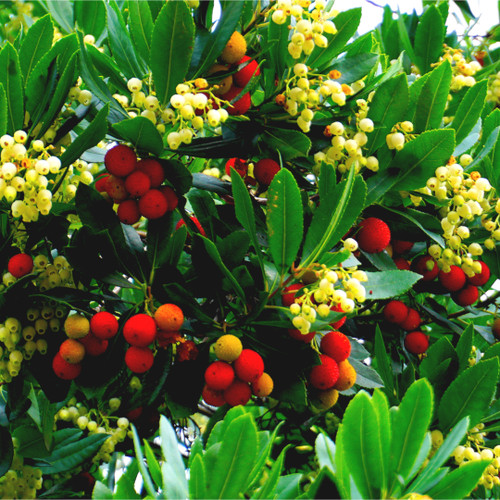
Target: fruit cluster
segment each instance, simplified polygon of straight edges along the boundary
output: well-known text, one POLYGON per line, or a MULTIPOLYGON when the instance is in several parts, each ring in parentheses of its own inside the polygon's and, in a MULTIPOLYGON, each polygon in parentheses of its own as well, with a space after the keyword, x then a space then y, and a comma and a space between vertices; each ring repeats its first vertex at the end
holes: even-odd
POLYGON ((254 184, 256 180, 262 188, 265 189, 270 185, 274 177, 279 171, 281 168, 278 162, 270 158, 264 158, 259 160, 254 163, 240 158, 230 158, 225 165, 225 171, 230 181, 230 172, 231 168, 234 168, 247 184, 254 184))
POLYGON ((474 76, 481 68, 481 64, 477 61, 467 62, 461 49, 454 49, 445 45, 444 49, 444 53, 440 60, 436 65, 440 64, 445 61, 448 61, 452 67, 452 79, 450 89, 452 92, 456 92, 465 87, 472 87, 476 82, 474 76))
POLYGON ((32 499, 37 498, 37 490, 41 489, 43 484, 42 471, 39 469, 25 464, 22 456, 15 452, 10 468, 0 479, 0 498, 15 498, 32 499))
POLYGON ((148 219, 156 219, 161 217, 168 211, 172 211, 177 207, 178 197, 170 186, 162 185, 165 180, 165 174, 162 164, 157 160, 152 158, 138 159, 133 149, 123 144, 119 144, 108 150, 104 159, 106 169, 110 175, 101 176, 96 183, 96 189, 107 194, 114 203, 118 204, 117 213, 119 220, 125 224, 134 224, 143 216, 148 219))
POLYGON ((271 394, 274 386, 272 378, 264 370, 264 362, 261 356, 255 351, 247 348, 245 350, 239 338, 231 334, 225 334, 218 339, 214 346, 214 352, 217 359, 208 366, 205 372, 205 385, 202 392, 202 397, 207 404, 218 407, 226 403, 231 406, 244 405, 249 401, 252 394, 258 397, 266 397, 271 394))
POLYGON ((392 127, 391 131, 386 137, 386 143, 389 149, 399 151, 404 148, 405 143, 414 138, 413 131, 413 123, 409 121, 404 121, 398 123, 392 127))

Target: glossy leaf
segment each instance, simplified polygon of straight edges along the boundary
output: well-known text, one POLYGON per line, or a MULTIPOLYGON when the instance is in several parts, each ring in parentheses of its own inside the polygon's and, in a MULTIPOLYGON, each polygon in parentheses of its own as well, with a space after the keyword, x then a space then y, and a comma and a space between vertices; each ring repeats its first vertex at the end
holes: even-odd
POLYGON ((150 7, 148 3, 140 0, 128 0, 129 18, 129 23, 132 39, 139 55, 141 56, 144 61, 149 61, 151 46, 151 41, 154 25, 150 7))
POLYGON ((362 285, 366 288, 366 298, 371 300, 380 299, 385 299, 397 296, 402 294, 409 290, 415 283, 421 279, 421 275, 407 270, 388 270, 390 271, 372 272, 367 272, 368 281, 362 285))
POLYGON ((441 55, 443 50, 443 45, 445 34, 445 28, 444 21, 437 7, 431 4, 425 11, 420 19, 419 23, 416 30, 414 46, 415 58, 415 62, 419 68, 421 74, 427 73, 431 68, 431 64, 437 61, 441 55))
POLYGON ((389 394, 393 394, 394 390, 394 385, 393 372, 391 364, 391 360, 386 351, 384 341, 378 324, 376 327, 374 351, 377 371, 383 381, 385 389, 389 394))
POLYGON ((203 499, 207 498, 206 487, 206 476, 204 463, 201 455, 196 455, 190 466, 189 489, 189 498, 194 499, 203 499))
POLYGON ((114 124, 112 128, 126 141, 132 143, 136 149, 150 153, 154 155, 159 156, 163 150, 163 139, 153 123, 148 118, 141 116, 137 116, 131 119, 127 119, 114 124))
POLYGON ((83 30, 85 34, 92 34, 97 39, 99 38, 106 26, 106 8, 102 0, 94 0, 90 2, 80 2, 78 1, 74 2, 74 12, 75 20, 79 27, 83 30))
POLYGON ((156 485, 160 488, 163 483, 160 464, 156 458, 152 449, 147 440, 144 440, 144 451, 147 462, 148 468, 151 474, 151 476, 156 485))
POLYGON ((308 154, 311 147, 311 140, 304 134, 296 130, 274 128, 273 130, 267 129, 262 137, 262 142, 272 151, 278 151, 285 162, 286 161, 300 157, 306 157, 308 154))
POLYGON ((432 344, 427 351, 427 357, 422 362, 420 366, 422 376, 426 377, 433 385, 442 382, 446 383, 444 375, 439 368, 445 360, 450 360, 447 365, 456 369, 458 365, 458 358, 455 350, 447 337, 442 337, 432 344))
POLYGON ((377 371, 370 366, 366 365, 359 360, 351 357, 350 362, 356 372, 356 385, 359 385, 360 387, 372 389, 377 388, 381 388, 384 384, 377 371))
POLYGON ((294 499, 298 497, 300 492, 300 482, 303 476, 299 473, 295 473, 280 477, 275 493, 275 498, 279 498, 281 500, 290 499, 294 499))
POLYGON ((18 53, 10 42, 7 42, 0 51, 0 84, 2 84, 6 94, 7 100, 7 133, 12 134, 17 130, 22 129, 24 118, 24 103, 23 82, 18 53))
POLYGON ((0 134, 3 135, 6 133, 8 124, 8 106, 6 93, 4 88, 2 84, 0 84, 0 134))
POLYGON ((281 452, 278 457, 273 464, 264 484, 256 497, 262 499, 274 498, 275 492, 284 466, 285 454, 287 450, 286 446, 281 452))
POLYGON ((458 373, 460 373, 469 367, 468 361, 471 351, 474 340, 474 326, 471 322, 464 330, 460 336, 455 349, 457 354, 458 360, 458 373))
POLYGON ((73 28, 74 13, 73 12, 73 4, 70 2, 55 2, 48 0, 43 0, 39 2, 44 8, 48 12, 49 12, 56 22, 64 31, 68 33, 72 32, 73 28))
POLYGON ((155 497, 155 490, 153 482, 148 470, 146 467, 143 453, 142 451, 140 439, 136 428, 133 424, 131 426, 133 434, 133 438, 134 448, 139 469, 146 490, 150 496, 155 497))
POLYGON ((361 79, 371 71, 379 61, 379 54, 365 53, 362 52, 352 56, 347 55, 346 57, 338 59, 332 64, 330 69, 337 69, 341 74, 337 81, 340 83, 351 83, 361 79))
POLYGON ((317 437, 315 443, 315 450, 320 469, 326 466, 334 475, 336 472, 335 458, 336 448, 335 444, 325 433, 320 433, 317 437))
POLYGON ((288 43, 289 31, 286 23, 279 25, 273 22, 270 22, 268 27, 267 40, 269 48, 269 53, 270 65, 273 73, 279 76, 283 75, 286 68, 286 61, 289 56, 288 49, 288 43))

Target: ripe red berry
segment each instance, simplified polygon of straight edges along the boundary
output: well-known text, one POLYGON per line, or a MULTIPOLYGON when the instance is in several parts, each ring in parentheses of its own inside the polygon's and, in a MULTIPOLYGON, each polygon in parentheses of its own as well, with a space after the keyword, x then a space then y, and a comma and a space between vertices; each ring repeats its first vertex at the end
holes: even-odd
POLYGON ((126 200, 122 202, 118 205, 117 211, 117 215, 120 221, 124 224, 130 225, 134 224, 139 221, 141 215, 139 211, 139 207, 137 201, 132 199, 130 200, 126 200))
POLYGON ((226 162, 225 169, 226 174, 229 175, 231 174, 231 168, 234 168, 243 179, 246 175, 248 170, 248 161, 238 158, 231 158, 226 162))
POLYGON ((402 257, 397 257, 393 259, 394 263, 399 270, 409 270, 411 269, 410 265, 408 261, 402 257))
POLYGON ((137 170, 128 175, 125 181, 125 187, 127 191, 131 196, 136 197, 140 197, 150 190, 151 184, 150 177, 145 173, 141 171, 137 170))
MULTIPOLYGON (((344 316, 338 320, 331 323, 330 322, 330 326, 333 330, 337 330, 339 329, 343 326, 346 321, 347 318, 348 317, 344 316)), ((336 304, 332 306, 331 306, 330 310, 336 312, 343 312, 343 310, 340 304, 336 304)))
POLYGON ((452 265, 449 272, 445 272, 441 269, 438 274, 438 279, 445 289, 451 292, 457 291, 461 289, 465 284, 466 280, 466 276, 463 270, 459 267, 455 265, 452 265))
POLYGON ((338 363, 348 358, 351 352, 351 345, 349 340, 346 335, 338 331, 331 331, 322 337, 320 344, 320 350, 328 356, 333 359, 338 363))
POLYGON ((294 303, 296 294, 298 290, 302 288, 302 284, 294 284, 287 286, 282 292, 282 302, 284 307, 288 307, 292 304, 294 303))
POLYGON ((104 161, 106 169, 112 174, 119 177, 124 177, 130 174, 136 167, 137 158, 135 152, 130 147, 120 144, 108 150, 105 156, 104 161))
POLYGON ((126 341, 130 344, 137 347, 145 347, 153 343, 156 337, 157 326, 155 320, 150 316, 141 312, 129 318, 125 323, 123 327, 123 334, 126 341))
POLYGON ((251 97, 249 91, 240 96, 242 88, 234 86, 232 86, 229 91, 219 97, 222 99, 229 102, 238 97, 238 99, 227 107, 227 112, 231 115, 241 115, 245 113, 250 109, 251 105, 251 97))
POLYGON ((500 318, 495 318, 495 319, 492 325, 492 332, 496 339, 500 339, 500 318))
POLYGON ((411 269, 415 272, 422 275, 422 281, 431 281, 435 279, 439 273, 439 269, 436 260, 432 257, 428 255, 418 257, 412 261, 411 265, 411 269))
POLYGON ((254 75, 256 76, 260 75, 260 69, 257 62, 248 56, 243 56, 243 58, 237 63, 239 66, 243 65, 243 67, 236 72, 233 76, 233 82, 239 87, 244 88, 254 75))
POLYGON ((297 329, 288 329, 289 336, 293 338, 293 339, 301 341, 305 343, 309 343, 314 337, 316 334, 316 332, 308 332, 310 333, 304 335, 297 329))
POLYGON ((127 199, 129 195, 128 191, 126 190, 125 183, 124 179, 113 175, 109 175, 106 180, 105 189, 108 195, 112 198, 115 203, 119 203, 127 199))
POLYGON ((90 328, 94 336, 102 340, 106 340, 111 338, 115 336, 118 331, 119 325, 118 321, 114 315, 106 311, 100 311, 92 316, 90 320, 90 328))
POLYGON ((160 191, 164 196, 167 202, 168 207, 167 210, 168 212, 174 211, 178 204, 178 198, 175 192, 171 187, 167 186, 161 186, 159 189, 160 191))
POLYGON ((136 170, 143 172, 149 177, 152 189, 158 187, 162 184, 165 179, 165 175, 163 167, 160 162, 154 159, 149 158, 143 159, 137 162, 136 170))
POLYGON ((244 405, 250 400, 251 394, 251 389, 249 384, 237 379, 235 379, 231 385, 224 391, 223 395, 226 403, 233 407, 239 405, 244 405))
POLYGON ((428 349, 429 343, 428 337, 422 332, 418 331, 414 331, 407 334, 404 340, 404 344, 407 351, 415 355, 424 353, 428 349))
POLYGON ((477 286, 482 286, 486 284, 490 278, 491 274, 489 267, 482 261, 478 261, 480 264, 482 269, 481 272, 476 274, 472 277, 467 277, 467 282, 472 285, 477 286))
POLYGON ((393 300, 388 302, 384 308, 383 313, 386 320, 391 323, 399 324, 403 322, 407 318, 409 310, 407 306, 402 302, 398 300, 393 300))
POLYGON ((398 324, 403 329, 407 331, 411 331, 416 329, 420 326, 421 322, 421 318, 419 314, 416 310, 412 308, 408 308, 408 314, 403 321, 398 324))
POLYGON ((479 296, 479 292, 477 287, 473 285, 467 284, 464 288, 458 291, 451 294, 451 296, 455 303, 463 307, 465 307, 474 304, 478 300, 479 296))
POLYGON ((210 364, 207 368, 204 375, 205 381, 208 387, 214 390, 224 390, 229 387, 235 378, 235 374, 233 368, 229 363, 222 361, 215 361, 210 364))
POLYGON ((239 357, 234 362, 234 369, 237 376, 240 380, 251 383, 258 379, 264 371, 264 362, 260 354, 251 349, 243 349, 239 357))
POLYGON ((106 192, 106 185, 107 179, 109 176, 109 174, 101 174, 97 179, 94 185, 96 190, 99 192, 106 192))
POLYGON ((137 373, 143 373, 149 370, 152 366, 154 362, 154 354, 149 348, 145 347, 130 346, 127 350, 125 354, 125 362, 127 366, 132 372, 137 373))
POLYGON ((202 397, 205 402, 209 405, 217 407, 224 406, 225 402, 223 391, 218 391, 211 388, 207 385, 205 385, 202 391, 202 397))
POLYGON ((392 248, 394 253, 400 255, 405 253, 409 251, 413 248, 414 244, 414 242, 401 240, 392 240, 391 242, 392 248))
MULTIPOLYGON (((199 221, 195 216, 190 217, 190 218, 195 225, 202 236, 206 236, 206 233, 199 221)), ((176 230, 180 228, 182 226, 186 224, 184 220, 180 219, 176 225, 175 228, 176 230)))
POLYGON ((8 262, 7 268, 9 273, 13 275, 16 278, 20 278, 28 274, 32 271, 33 267, 33 260, 31 256, 25 253, 20 253, 11 257, 8 262))
POLYGON ((54 372, 56 376, 64 380, 72 380, 76 378, 81 372, 81 365, 77 363, 78 364, 71 364, 64 360, 60 353, 58 352, 53 359, 52 363, 52 367, 54 372))
POLYGON ((386 223, 380 219, 372 217, 370 217, 361 221, 359 231, 357 232, 356 239, 361 250, 362 250, 368 253, 380 253, 389 245, 391 237, 390 229, 386 223))
POLYGON ((253 173, 256 180, 261 184, 266 186, 270 185, 271 182, 280 169, 280 165, 275 161, 271 159, 268 158, 259 160, 255 165, 253 173))
POLYGON ((159 190, 155 189, 149 189, 139 200, 139 210, 141 214, 145 217, 149 219, 157 219, 163 216, 166 212, 168 208, 167 200, 163 194, 159 190))
POLYGON ((104 353, 108 346, 108 340, 104 340, 97 337, 90 331, 86 336, 78 339, 85 347, 86 354, 93 356, 98 356, 104 353))
POLYGON ((309 381, 313 387, 324 390, 332 387, 337 382, 339 375, 339 370, 337 362, 326 354, 319 354, 320 358, 321 364, 313 366, 309 374, 309 381))

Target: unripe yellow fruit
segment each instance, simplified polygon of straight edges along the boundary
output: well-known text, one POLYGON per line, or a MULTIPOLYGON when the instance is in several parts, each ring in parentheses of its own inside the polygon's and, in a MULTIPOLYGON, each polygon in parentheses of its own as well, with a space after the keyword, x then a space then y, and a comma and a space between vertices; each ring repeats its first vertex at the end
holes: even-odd
POLYGON ((354 384, 356 380, 356 371, 352 366, 347 359, 338 363, 339 371, 339 377, 337 381, 334 386, 334 388, 340 391, 344 391, 350 389, 354 384))
POLYGON ((231 334, 227 334, 220 337, 217 341, 214 346, 214 351, 217 358, 222 361, 231 362, 236 360, 240 355, 242 351, 243 347, 241 342, 239 338, 231 334))
POLYGON ((338 399, 339 395, 338 391, 333 388, 325 390, 321 390, 315 391, 314 396, 312 399, 312 403, 315 407, 319 409, 326 410, 330 408, 335 405, 338 399))
POLYGON ((89 333, 90 329, 90 323, 88 319, 84 316, 78 313, 75 313, 68 316, 64 323, 64 328, 66 335, 70 338, 76 339, 81 338, 85 336, 89 333))
POLYGON ((251 384, 252 389, 252 393, 256 396, 261 397, 265 397, 269 396, 272 392, 274 387, 274 382, 270 375, 264 372, 261 377, 251 384))
POLYGON ((235 31, 231 36, 225 47, 222 52, 221 57, 223 61, 230 64, 234 64, 240 61, 242 57, 246 54, 247 46, 245 38, 239 32, 235 31))

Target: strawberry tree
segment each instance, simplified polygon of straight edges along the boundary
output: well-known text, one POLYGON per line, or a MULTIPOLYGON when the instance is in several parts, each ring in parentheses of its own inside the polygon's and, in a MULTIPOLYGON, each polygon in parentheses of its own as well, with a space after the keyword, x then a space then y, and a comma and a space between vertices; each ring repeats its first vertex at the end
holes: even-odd
MULTIPOLYGON (((357 34, 363 9, 333 10, 331 2, 303 0, 221 2, 201 1, 78 1, 18 3, 7 6, 0 51, 0 388, 0 492, 7 498, 61 497, 292 498, 300 497, 379 498, 496 498, 500 497, 497 386, 499 378, 498 303, 500 212, 497 144, 499 132, 496 26, 478 46, 447 31, 448 2, 424 2, 423 14, 396 15, 386 6, 382 24, 366 35, 357 34)), ((466 2, 456 2, 469 23, 474 17, 466 2)))

